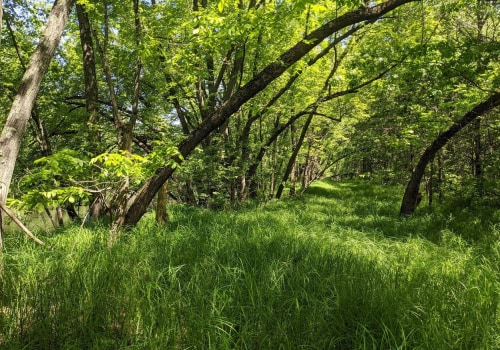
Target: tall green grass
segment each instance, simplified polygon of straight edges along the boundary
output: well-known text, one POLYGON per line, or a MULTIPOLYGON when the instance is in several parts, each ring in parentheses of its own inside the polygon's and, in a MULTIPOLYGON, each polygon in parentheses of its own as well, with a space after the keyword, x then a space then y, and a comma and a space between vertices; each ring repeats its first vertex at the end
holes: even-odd
POLYGON ((17 235, 6 236, 0 279, 0 348, 13 349, 369 349, 500 349, 499 325, 500 229, 497 211, 491 208, 442 207, 431 210, 423 208, 412 218, 397 218, 401 188, 376 186, 372 184, 319 182, 303 197, 235 211, 214 212, 178 205, 170 209, 171 221, 164 227, 157 226, 149 217, 112 247, 107 246, 107 227, 71 228, 46 239, 49 247, 39 247, 17 235))

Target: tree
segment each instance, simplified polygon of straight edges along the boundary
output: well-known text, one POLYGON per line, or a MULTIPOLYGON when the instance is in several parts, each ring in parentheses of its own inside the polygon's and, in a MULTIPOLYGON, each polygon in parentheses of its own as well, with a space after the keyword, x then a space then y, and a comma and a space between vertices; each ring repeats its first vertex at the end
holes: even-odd
MULTIPOLYGON (((0 203, 5 204, 13 173, 16 160, 24 133, 43 78, 49 67, 50 62, 58 45, 69 16, 74 0, 56 0, 48 18, 44 32, 36 49, 31 58, 16 95, 0 138, 0 163, 1 167, 0 180, 0 203)), ((1 234, 2 221, 0 214, 0 236, 1 234)))
MULTIPOLYGON (((372 21, 400 6, 413 0, 390 0, 371 7, 363 7, 340 16, 319 27, 310 33, 302 40, 286 51, 276 60, 265 67, 251 80, 232 95, 227 102, 202 121, 199 126, 195 129, 180 143, 178 148, 181 156, 185 158, 193 151, 195 147, 216 129, 224 124, 243 104, 256 95, 277 78, 288 68, 309 52, 327 37, 348 26, 365 21, 372 21)), ((171 166, 167 166, 157 169, 154 176, 145 183, 136 196, 127 212, 124 224, 128 226, 136 224, 146 211, 149 204, 162 185, 170 178, 175 168, 171 166)), ((179 157, 175 160, 180 163, 181 159, 179 157)))
POLYGON ((480 116, 490 111, 500 105, 500 91, 492 95, 485 101, 477 105, 460 119, 452 125, 449 129, 444 132, 439 134, 432 144, 425 149, 413 171, 410 179, 406 187, 405 193, 402 202, 400 212, 401 215, 408 215, 413 213, 417 205, 417 198, 419 191, 421 179, 428 164, 434 157, 439 150, 454 136, 461 130, 480 116))

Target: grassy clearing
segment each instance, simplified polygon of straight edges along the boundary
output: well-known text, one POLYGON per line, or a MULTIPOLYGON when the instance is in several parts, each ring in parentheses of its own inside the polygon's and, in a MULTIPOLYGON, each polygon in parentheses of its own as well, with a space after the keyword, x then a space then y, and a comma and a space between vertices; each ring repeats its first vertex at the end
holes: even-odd
POLYGON ((97 226, 90 229, 72 228, 46 239, 48 248, 36 247, 19 235, 6 237, 0 278, 0 348, 13 349, 283 349, 499 349, 500 235, 499 212, 491 208, 462 209, 458 206, 438 208, 431 212, 424 208, 412 218, 398 219, 400 188, 357 183, 340 183, 319 182, 302 198, 271 203, 262 207, 235 211, 213 212, 181 206, 171 207, 171 222, 164 228, 147 219, 110 249, 107 245, 107 228, 97 226))

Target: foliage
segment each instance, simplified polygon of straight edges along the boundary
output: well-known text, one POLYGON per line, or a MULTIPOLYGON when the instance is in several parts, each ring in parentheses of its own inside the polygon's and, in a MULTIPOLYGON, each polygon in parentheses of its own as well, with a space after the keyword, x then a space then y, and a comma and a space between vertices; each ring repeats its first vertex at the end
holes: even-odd
MULTIPOLYGON (((327 38, 249 101, 208 137, 184 161, 177 149, 182 140, 222 107, 263 69, 316 28, 361 6, 372 6, 378 3, 357 0, 285 1, 168 1, 140 2, 141 37, 137 37, 133 2, 82 0, 92 31, 98 101, 95 124, 89 124, 84 73, 89 64, 83 57, 78 19, 72 17, 38 97, 29 131, 25 137, 10 191, 11 203, 28 208, 41 209, 74 201, 88 204, 90 197, 105 190, 113 201, 122 176, 130 176, 132 180, 125 197, 129 198, 158 168, 183 166, 170 179, 170 194, 179 201, 214 208, 221 208, 240 203, 250 197, 269 200, 282 182, 289 188, 304 189, 316 178, 331 176, 339 179, 359 177, 390 183, 405 183, 420 154, 438 134, 499 86, 498 4, 490 1, 462 0, 430 1, 407 4, 378 20, 346 28, 327 38), (138 59, 141 64, 139 96, 131 153, 122 155, 119 151, 124 130, 117 125, 113 111, 111 89, 115 95, 118 113, 124 123, 133 119, 134 73, 138 59), (313 111, 314 116, 295 160, 290 176, 283 181, 283 174, 308 116, 313 111), (109 88, 104 65, 107 59, 111 68, 110 77, 113 87, 109 88)), ((498 173, 498 111, 481 118, 480 125, 462 132, 436 158, 427 173, 422 191, 441 200, 446 196, 489 197, 494 202, 498 173)), ((51 4, 41 1, 6 1, 0 63, 0 116, 6 115, 28 58, 33 50, 51 4)))
POLYGON ((78 158, 81 155, 77 152, 69 149, 64 149, 50 156, 39 158, 34 163, 37 167, 33 169, 21 179, 19 187, 22 194, 19 199, 13 199, 8 203, 22 210, 35 210, 39 212, 45 211, 48 208, 53 208, 67 204, 74 204, 77 202, 84 202, 89 199, 90 193, 86 189, 81 182, 81 178, 88 178, 91 170, 90 165, 88 161, 78 158))

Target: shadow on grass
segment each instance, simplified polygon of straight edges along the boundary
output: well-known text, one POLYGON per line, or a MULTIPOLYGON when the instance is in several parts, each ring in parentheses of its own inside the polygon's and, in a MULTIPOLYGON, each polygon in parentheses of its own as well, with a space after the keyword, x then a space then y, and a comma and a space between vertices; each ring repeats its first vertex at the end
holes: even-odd
POLYGON ((369 188, 368 184, 346 184, 326 183, 316 187, 326 187, 300 198, 271 203, 252 209, 218 212, 177 205, 170 209, 171 221, 165 226, 159 226, 149 217, 111 248, 107 246, 107 229, 96 227, 93 231, 73 229, 50 239, 49 249, 29 250, 25 243, 3 257, 4 269, 1 274, 0 303, 0 337, 5 348, 52 348, 99 349, 134 348, 267 349, 287 348, 348 349, 374 348, 425 349, 447 348, 450 344, 463 349, 494 348, 498 280, 493 270, 480 266, 467 249, 455 251, 412 236, 417 227, 422 236, 442 218, 427 214, 409 219, 400 219, 391 215, 399 189, 392 187, 369 188), (406 237, 406 240, 389 240, 385 237, 406 237))

